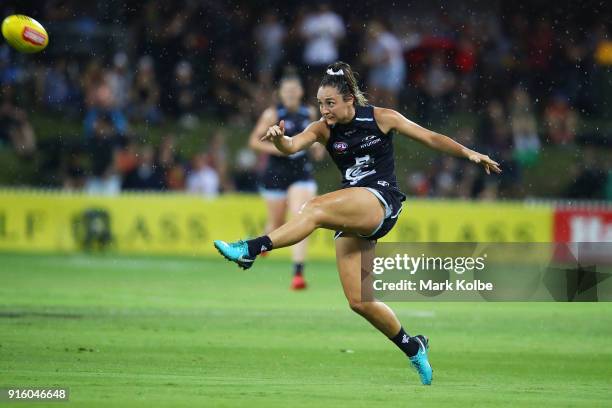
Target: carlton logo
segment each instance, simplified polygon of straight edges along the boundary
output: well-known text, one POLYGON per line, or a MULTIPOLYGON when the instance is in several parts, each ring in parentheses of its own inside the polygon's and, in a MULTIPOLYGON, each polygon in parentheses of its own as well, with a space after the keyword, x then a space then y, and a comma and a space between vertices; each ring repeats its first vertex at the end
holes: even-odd
POLYGON ((43 34, 26 26, 22 32, 22 36, 23 40, 35 45, 40 46, 44 44, 47 37, 43 34))
POLYGON ((335 151, 340 153, 346 151, 348 148, 348 144, 345 142, 335 142, 333 145, 335 151))

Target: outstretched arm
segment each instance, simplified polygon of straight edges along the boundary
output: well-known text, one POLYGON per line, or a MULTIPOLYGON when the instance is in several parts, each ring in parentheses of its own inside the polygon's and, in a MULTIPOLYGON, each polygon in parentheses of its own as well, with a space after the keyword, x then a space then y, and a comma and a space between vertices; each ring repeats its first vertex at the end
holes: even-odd
POLYGON ((285 136, 284 120, 281 120, 279 124, 270 127, 267 132, 266 135, 261 138, 262 141, 268 140, 272 141, 278 150, 287 155, 290 155, 308 148, 318 141, 324 144, 329 132, 324 122, 320 121, 314 122, 307 126, 304 131, 292 137, 285 136))
POLYGON ((404 135, 420 142, 433 149, 455 156, 465 158, 475 163, 481 164, 488 175, 492 171, 496 173, 502 173, 499 164, 487 156, 470 149, 466 147, 446 136, 427 129, 409 120, 399 113, 391 109, 375 108, 375 114, 376 120, 382 131, 386 133, 391 130, 395 130, 404 135))

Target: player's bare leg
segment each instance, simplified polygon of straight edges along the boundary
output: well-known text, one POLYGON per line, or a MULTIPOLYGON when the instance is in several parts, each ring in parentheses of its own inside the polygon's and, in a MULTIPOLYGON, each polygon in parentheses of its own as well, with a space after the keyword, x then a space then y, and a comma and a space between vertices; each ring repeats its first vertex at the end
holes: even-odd
POLYGON ((370 192, 364 188, 347 188, 316 197, 308 201, 302 208, 297 215, 279 228, 273 231, 268 235, 274 248, 280 248, 292 245, 302 240, 311 234, 315 229, 320 228, 338 230, 365 235, 371 234, 379 225, 384 216, 384 210, 379 200, 370 192))
MULTIPOLYGON (((388 337, 390 338, 399 333, 401 325, 394 312, 385 304, 381 302, 374 301, 369 295, 367 301, 362 302, 362 280, 367 279, 362 270, 362 261, 365 261, 364 266, 374 255, 374 243, 353 235, 344 235, 336 239, 336 261, 340 279, 345 295, 352 310, 364 317, 375 327, 388 337)), ((366 291, 370 288, 364 287, 366 291)))
POLYGON ((308 236, 317 228, 323 228, 337 230, 364 235, 370 235, 380 224, 384 216, 384 209, 378 198, 365 188, 348 188, 318 196, 307 201, 296 215, 283 225, 269 234, 247 241, 227 242, 219 240, 213 242, 218 251, 227 259, 238 264, 241 268, 246 269, 250 268, 258 255, 273 248, 281 248, 296 244, 308 236))
POLYGON ((372 286, 370 269, 374 252, 375 243, 356 236, 344 234, 336 239, 336 254, 338 271, 345 295, 352 310, 364 317, 375 327, 384 334, 406 354, 411 364, 417 371, 423 384, 427 385, 431 384, 433 371, 427 357, 428 341, 423 335, 411 336, 405 332, 394 312, 385 304, 374 299, 371 294, 372 286))
MULTIPOLYGON (((306 238, 292 246, 293 276, 291 284, 291 289, 297 290, 306 289, 306 282, 303 275, 304 263, 306 256, 308 242, 308 238, 306 238)), ((304 204, 315 196, 315 189, 299 186, 293 186, 289 188, 287 196, 288 205, 289 219, 296 217, 304 204)))

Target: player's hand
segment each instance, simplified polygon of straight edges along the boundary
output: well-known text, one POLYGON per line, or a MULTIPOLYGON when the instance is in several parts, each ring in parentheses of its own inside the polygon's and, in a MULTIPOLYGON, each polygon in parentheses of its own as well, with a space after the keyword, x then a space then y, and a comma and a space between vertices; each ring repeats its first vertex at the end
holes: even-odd
POLYGON ((481 164, 484 168, 487 174, 491 174, 491 170, 492 171, 498 174, 502 172, 500 168, 498 163, 491 159, 488 155, 484 155, 480 153, 476 152, 472 152, 468 155, 468 159, 474 163, 481 164))
POLYGON ((259 140, 263 141, 271 141, 273 142, 284 136, 285 129, 285 125, 284 120, 281 120, 278 125, 275 125, 269 128, 265 135, 259 140))

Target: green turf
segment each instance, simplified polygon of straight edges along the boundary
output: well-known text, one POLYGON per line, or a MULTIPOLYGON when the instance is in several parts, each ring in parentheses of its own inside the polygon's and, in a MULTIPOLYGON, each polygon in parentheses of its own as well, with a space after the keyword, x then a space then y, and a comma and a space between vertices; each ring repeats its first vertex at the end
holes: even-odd
POLYGON ((398 350, 347 307, 332 263, 310 263, 306 271, 312 288, 300 294, 287 291, 289 264, 264 258, 251 271, 243 272, 220 260, 163 258, 132 258, 105 256, 33 256, 0 254, 0 386, 68 386, 72 392, 69 406, 200 407, 312 407, 333 406, 362 407, 519 406, 590 407, 610 405, 612 398, 612 304, 512 303, 392 303, 408 332, 429 334, 431 341, 431 360, 435 370, 434 386, 423 387, 398 350))

